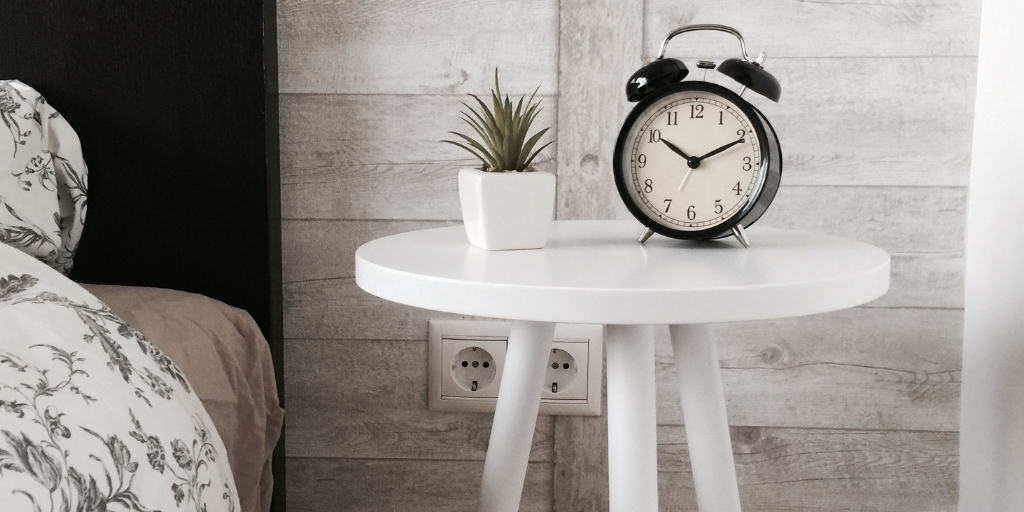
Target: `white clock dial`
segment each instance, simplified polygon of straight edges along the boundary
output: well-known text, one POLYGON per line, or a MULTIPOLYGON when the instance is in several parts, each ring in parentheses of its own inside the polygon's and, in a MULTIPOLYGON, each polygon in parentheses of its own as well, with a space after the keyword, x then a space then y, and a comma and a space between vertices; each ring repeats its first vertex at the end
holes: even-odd
POLYGON ((736 104, 714 93, 697 90, 672 93, 653 103, 638 116, 626 136, 621 165, 625 184, 633 201, 651 219, 671 229, 682 231, 701 231, 711 229, 744 210, 756 197, 763 179, 762 148, 750 120, 736 104))

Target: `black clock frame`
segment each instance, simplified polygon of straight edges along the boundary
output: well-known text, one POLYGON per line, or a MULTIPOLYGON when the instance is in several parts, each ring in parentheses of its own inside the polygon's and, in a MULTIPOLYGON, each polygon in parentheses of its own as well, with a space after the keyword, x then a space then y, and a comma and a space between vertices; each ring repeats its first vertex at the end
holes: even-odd
POLYGON ((748 227, 758 220, 774 199, 781 181, 782 163, 781 149, 775 129, 758 109, 729 89, 714 83, 699 81, 683 81, 666 86, 644 97, 633 109, 625 120, 618 136, 613 157, 613 167, 616 186, 622 200, 632 215, 644 225, 659 234, 676 239, 693 240, 721 238, 732 234, 732 228, 738 224, 748 227), (730 218, 708 229, 695 231, 676 230, 663 225, 649 216, 630 195, 622 159, 627 142, 628 132, 646 109, 668 95, 688 91, 701 91, 718 95, 730 101, 742 111, 750 121, 762 153, 760 170, 762 177, 746 205, 730 218))

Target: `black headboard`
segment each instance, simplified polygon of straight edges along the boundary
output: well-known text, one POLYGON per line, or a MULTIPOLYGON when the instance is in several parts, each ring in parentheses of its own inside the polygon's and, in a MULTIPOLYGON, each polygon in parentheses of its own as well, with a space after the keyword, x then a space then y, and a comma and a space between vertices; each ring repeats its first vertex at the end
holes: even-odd
MULTIPOLYGON (((19 79, 39 90, 79 134, 89 171, 89 192, 86 224, 71 276, 77 282, 165 287, 200 293, 247 310, 257 321, 271 344, 282 400, 281 264, 276 29, 274 0, 219 0, 207 3, 188 0, 5 0, 0 10, 0 79, 19 79)), ((283 463, 275 458, 275 509, 283 511, 283 463)))

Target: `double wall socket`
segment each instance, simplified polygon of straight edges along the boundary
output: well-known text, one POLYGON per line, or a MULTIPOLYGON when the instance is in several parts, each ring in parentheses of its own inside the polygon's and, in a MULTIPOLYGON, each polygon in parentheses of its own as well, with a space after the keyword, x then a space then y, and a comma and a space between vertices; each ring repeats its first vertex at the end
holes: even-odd
MULTIPOLYGON (((498 321, 431 320, 429 324, 428 391, 429 408, 434 410, 484 412, 494 411, 503 372, 511 323, 498 321)), ((548 360, 541 398, 540 414, 563 415, 600 415, 603 344, 603 327, 598 325, 558 324, 555 329, 551 353, 548 360)))

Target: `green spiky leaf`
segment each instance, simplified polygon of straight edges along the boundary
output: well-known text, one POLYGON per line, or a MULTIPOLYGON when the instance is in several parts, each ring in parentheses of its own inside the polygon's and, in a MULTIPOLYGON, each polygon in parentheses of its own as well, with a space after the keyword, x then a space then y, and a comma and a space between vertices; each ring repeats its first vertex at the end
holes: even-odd
POLYGON ((530 135, 533 124, 541 110, 539 100, 535 101, 539 85, 529 97, 522 96, 515 102, 509 97, 502 94, 496 69, 494 88, 491 92, 490 105, 474 94, 469 95, 476 101, 476 107, 461 101, 466 110, 461 112, 460 119, 471 127, 478 138, 471 137, 457 132, 448 132, 462 140, 443 140, 466 151, 482 162, 485 171, 516 171, 531 170, 530 165, 537 155, 553 142, 548 142, 535 149, 542 136, 550 130, 544 128, 530 135))

